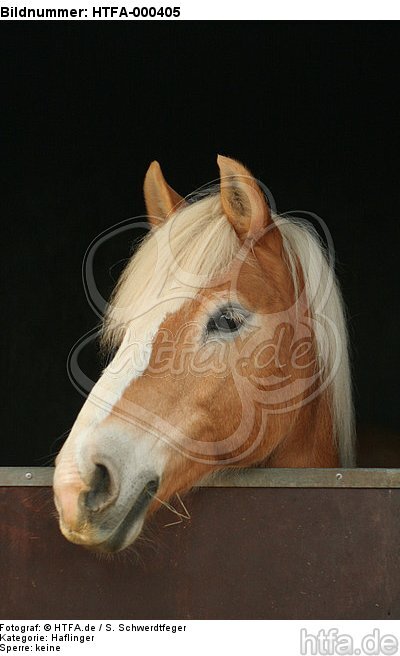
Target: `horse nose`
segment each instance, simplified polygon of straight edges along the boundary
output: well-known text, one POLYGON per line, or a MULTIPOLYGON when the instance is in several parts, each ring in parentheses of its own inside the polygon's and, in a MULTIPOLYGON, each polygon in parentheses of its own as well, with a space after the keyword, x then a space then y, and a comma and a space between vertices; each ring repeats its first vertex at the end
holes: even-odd
POLYGON ((54 481, 55 503, 64 525, 71 531, 79 531, 83 523, 87 521, 91 513, 98 513, 112 504, 118 496, 117 476, 111 471, 111 466, 99 462, 92 463, 88 466, 84 481, 77 467, 66 463, 64 469, 60 462, 56 468, 54 481))
POLYGON ((107 507, 114 501, 118 493, 115 476, 113 476, 109 467, 104 464, 96 463, 94 471, 89 485, 89 489, 83 496, 83 504, 88 511, 94 512, 98 512, 107 507))

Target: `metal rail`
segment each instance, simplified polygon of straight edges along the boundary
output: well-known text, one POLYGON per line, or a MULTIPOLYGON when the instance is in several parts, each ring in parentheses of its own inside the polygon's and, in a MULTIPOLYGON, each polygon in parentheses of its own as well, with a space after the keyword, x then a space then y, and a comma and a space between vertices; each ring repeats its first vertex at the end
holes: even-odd
MULTIPOLYGON (((400 469, 304 469, 273 469, 251 468, 252 469, 233 470, 215 475, 197 484, 197 487, 287 488, 400 488, 400 469)), ((33 487, 52 486, 54 467, 0 467, 0 487, 19 486, 33 487)))

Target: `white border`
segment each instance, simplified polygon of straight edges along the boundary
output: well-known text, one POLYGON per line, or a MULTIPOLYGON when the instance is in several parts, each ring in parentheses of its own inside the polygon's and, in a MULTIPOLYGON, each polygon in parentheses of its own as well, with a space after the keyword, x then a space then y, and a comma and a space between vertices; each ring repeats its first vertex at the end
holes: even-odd
POLYGON ((210 20, 214 21, 245 20, 295 20, 299 21, 310 20, 398 20, 400 16, 400 4, 390 0, 382 0, 378 3, 372 0, 284 0, 277 2, 255 0, 170 0, 98 0, 98 2, 88 2, 64 0, 1 0, 0 8, 13 9, 8 16, 0 16, 3 23, 9 20, 92 21, 143 21, 210 20), (30 9, 37 11, 44 9, 68 9, 68 16, 41 18, 23 15, 24 10, 30 9), (154 17, 136 16, 131 13, 134 8, 143 9, 144 15, 149 8, 162 9, 177 7, 177 9, 172 16, 158 14, 154 17))

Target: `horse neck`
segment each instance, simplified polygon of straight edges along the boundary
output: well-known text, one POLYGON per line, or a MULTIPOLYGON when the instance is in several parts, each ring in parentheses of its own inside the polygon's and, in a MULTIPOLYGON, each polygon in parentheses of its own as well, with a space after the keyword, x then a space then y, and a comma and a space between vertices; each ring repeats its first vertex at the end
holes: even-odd
POLYGON ((269 467, 281 467, 286 468, 299 467, 339 467, 339 456, 337 446, 334 439, 329 391, 325 391, 304 406, 298 414, 292 429, 277 446, 265 464, 269 467))

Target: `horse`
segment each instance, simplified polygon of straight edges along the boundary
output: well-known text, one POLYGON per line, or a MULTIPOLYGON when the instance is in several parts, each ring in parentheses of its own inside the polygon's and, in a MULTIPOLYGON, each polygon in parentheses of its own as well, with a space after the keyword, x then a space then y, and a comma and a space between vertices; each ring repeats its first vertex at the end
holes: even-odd
POLYGON ((218 156, 219 185, 184 199, 168 185, 157 161, 152 162, 144 178, 144 196, 150 230, 127 264, 107 305, 101 333, 102 346, 114 353, 87 398, 57 458, 54 479, 54 496, 61 531, 68 540, 99 552, 112 553, 125 549, 139 537, 146 519, 175 495, 185 493, 198 483, 227 470, 252 467, 354 467, 354 426, 347 329, 342 294, 322 240, 309 222, 274 212, 261 185, 245 166, 230 157, 218 156))

